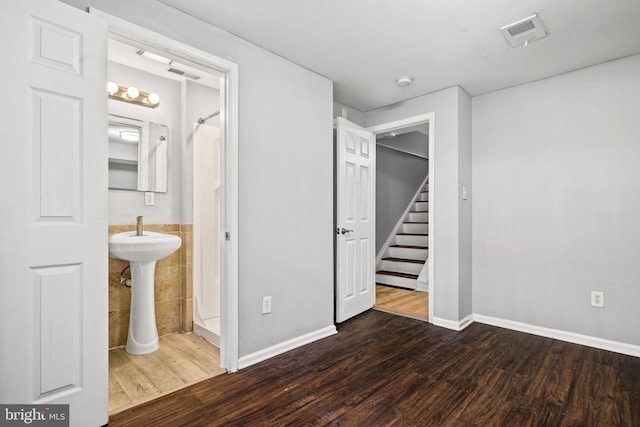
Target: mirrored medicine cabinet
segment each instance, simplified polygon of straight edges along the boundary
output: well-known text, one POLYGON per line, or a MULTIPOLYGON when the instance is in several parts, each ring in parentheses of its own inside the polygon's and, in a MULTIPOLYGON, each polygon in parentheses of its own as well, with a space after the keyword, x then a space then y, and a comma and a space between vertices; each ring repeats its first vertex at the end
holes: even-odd
POLYGON ((161 124, 115 115, 109 115, 108 137, 109 145, 109 189, 127 190, 151 192, 167 192, 168 146, 168 127, 161 124))

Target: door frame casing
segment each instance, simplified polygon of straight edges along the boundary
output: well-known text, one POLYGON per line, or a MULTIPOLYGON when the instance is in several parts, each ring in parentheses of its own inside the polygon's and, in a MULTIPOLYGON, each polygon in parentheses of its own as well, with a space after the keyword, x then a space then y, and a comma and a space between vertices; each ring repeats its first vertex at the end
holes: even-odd
POLYGON ((238 246, 238 85, 239 73, 237 64, 197 49, 173 39, 94 8, 90 8, 88 12, 108 22, 108 37, 143 44, 176 57, 183 59, 224 74, 224 84, 220 91, 224 101, 220 116, 220 127, 225 146, 224 160, 226 164, 225 169, 225 230, 231 238, 226 242, 225 261, 221 291, 221 338, 220 359, 221 367, 230 372, 238 371, 239 347, 238 246))
MULTIPOLYGON (((435 113, 431 112, 377 125, 371 126, 366 129, 376 134, 389 132, 407 127, 424 123, 428 123, 429 127, 429 145, 428 149, 429 179, 428 185, 429 197, 429 207, 428 218, 429 226, 428 245, 429 249, 428 254, 428 281, 428 291, 429 295, 428 302, 428 319, 429 323, 433 323, 434 302, 436 297, 435 292, 435 275, 434 270, 435 261, 434 254, 435 250, 434 239, 434 216, 435 209, 434 198, 435 156, 435 113)), ((375 262, 375 259, 371 261, 375 262)))

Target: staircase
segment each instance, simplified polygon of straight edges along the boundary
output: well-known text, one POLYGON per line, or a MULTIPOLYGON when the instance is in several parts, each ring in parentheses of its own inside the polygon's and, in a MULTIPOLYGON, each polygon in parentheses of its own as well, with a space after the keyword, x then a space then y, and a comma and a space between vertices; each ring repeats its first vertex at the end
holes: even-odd
POLYGON ((429 230, 428 217, 428 178, 418 192, 403 218, 402 222, 397 225, 395 235, 390 239, 381 259, 377 264, 376 279, 377 284, 384 284, 409 289, 426 291, 426 288, 418 286, 418 278, 425 267, 428 256, 428 234, 429 230))

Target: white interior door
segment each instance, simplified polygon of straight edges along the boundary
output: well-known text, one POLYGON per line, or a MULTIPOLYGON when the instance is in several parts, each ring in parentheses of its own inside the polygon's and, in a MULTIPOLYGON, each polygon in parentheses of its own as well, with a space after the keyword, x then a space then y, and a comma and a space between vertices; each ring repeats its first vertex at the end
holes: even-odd
POLYGON ((107 170, 106 23, 79 10, 54 0, 21 0, 3 2, 0 18, 0 43, 2 47, 2 68, 0 114, 2 125, 0 176, 2 198, 0 222, 0 400, 3 404, 69 404, 71 426, 99 426, 108 421, 108 367, 107 170))
POLYGON ((337 125, 337 273, 336 296, 336 322, 342 322, 372 307, 375 302, 375 140, 374 134, 342 118, 337 118, 337 125))

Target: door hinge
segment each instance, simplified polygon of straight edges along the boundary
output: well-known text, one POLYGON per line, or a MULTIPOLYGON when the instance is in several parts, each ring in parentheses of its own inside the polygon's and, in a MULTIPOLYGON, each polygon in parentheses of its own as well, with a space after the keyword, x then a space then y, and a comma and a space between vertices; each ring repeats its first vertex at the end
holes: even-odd
POLYGON ((230 234, 229 232, 225 232, 225 237, 227 241, 230 241, 230 234))

